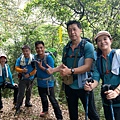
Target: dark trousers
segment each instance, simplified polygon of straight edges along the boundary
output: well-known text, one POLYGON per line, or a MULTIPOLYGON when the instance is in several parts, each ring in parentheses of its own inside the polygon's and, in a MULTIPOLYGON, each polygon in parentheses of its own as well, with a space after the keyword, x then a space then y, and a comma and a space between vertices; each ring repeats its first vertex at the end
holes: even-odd
POLYGON ((53 107, 55 115, 57 119, 62 119, 62 114, 60 108, 56 99, 55 100, 54 87, 50 88, 49 89, 49 95, 48 92, 48 88, 44 88, 38 87, 38 91, 41 98, 42 105, 43 111, 44 112, 48 111, 48 102, 47 95, 53 107))
MULTIPOLYGON (((103 105, 105 118, 107 120, 114 120, 112 118, 112 114, 110 106, 107 106, 103 105)), ((114 114, 115 120, 120 120, 120 107, 113 107, 114 114)))
MULTIPOLYGON (((85 90, 84 89, 80 89, 78 90, 70 88, 68 85, 65 85, 65 91, 66 97, 68 104, 68 108, 69 112, 70 120, 78 120, 78 100, 80 99, 83 105, 84 109, 85 111, 86 109, 86 97, 87 99, 86 95, 87 95, 85 90)), ((90 120, 99 120, 99 117, 97 112, 96 109, 94 101, 94 96, 93 92, 90 92, 89 96, 88 111, 88 116, 90 120)))
POLYGON ((5 84, 1 85, 0 86, 0 109, 3 108, 2 97, 1 93, 1 89, 9 88, 14 90, 14 98, 13 103, 15 104, 17 101, 18 87, 17 86, 13 86, 11 83, 7 82, 5 84))
POLYGON ((26 97, 25 104, 30 104, 31 93, 32 87, 32 81, 30 80, 19 80, 19 84, 18 87, 19 85, 18 94, 17 101, 17 105, 16 105, 18 109, 21 105, 22 105, 24 96, 24 92, 26 97), (26 89, 26 93, 25 91, 26 89))

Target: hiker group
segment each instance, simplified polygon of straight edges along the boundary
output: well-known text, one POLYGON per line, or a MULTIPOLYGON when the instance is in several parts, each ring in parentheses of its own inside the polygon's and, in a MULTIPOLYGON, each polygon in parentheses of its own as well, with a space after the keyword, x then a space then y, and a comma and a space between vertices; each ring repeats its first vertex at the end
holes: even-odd
POLYGON ((95 105, 93 90, 97 87, 100 80, 102 80, 101 90, 101 94, 105 119, 108 120, 120 120, 120 68, 120 49, 112 49, 111 46, 113 40, 111 34, 107 31, 101 31, 97 33, 94 39, 97 45, 97 49, 95 54, 94 46, 85 38, 81 37, 82 32, 82 28, 80 22, 75 20, 71 21, 68 21, 67 26, 67 30, 70 40, 67 44, 63 49, 62 60, 62 64, 54 68, 54 61, 53 57, 49 54, 45 52, 45 46, 43 41, 36 41, 35 44, 36 55, 31 54, 31 48, 27 45, 22 46, 22 55, 16 60, 15 69, 19 74, 19 81, 18 85, 14 83, 10 69, 9 65, 7 63, 7 56, 3 54, 0 55, 0 109, 4 108, 3 107, 1 95, 1 88, 10 88, 14 90, 14 99, 13 103, 15 106, 16 112, 15 110, 15 115, 20 113, 20 108, 23 103, 24 95, 25 93, 25 107, 32 107, 32 104, 30 102, 32 86, 33 79, 36 77, 37 81, 38 91, 42 104, 42 110, 39 117, 45 117, 49 112, 48 102, 48 98, 52 105, 54 110, 55 115, 57 120, 62 120, 64 116, 62 114, 62 110, 61 110, 58 102, 55 97, 54 88, 54 81, 53 72, 59 72, 62 79, 63 84, 66 98, 68 107, 69 115, 70 120, 78 120, 78 100, 80 99, 82 104, 85 111, 85 120, 88 120, 88 117, 91 120, 101 120, 97 112, 95 105), (7 76, 10 80, 8 83, 6 80, 7 76), (94 66, 92 68, 93 62, 94 66))

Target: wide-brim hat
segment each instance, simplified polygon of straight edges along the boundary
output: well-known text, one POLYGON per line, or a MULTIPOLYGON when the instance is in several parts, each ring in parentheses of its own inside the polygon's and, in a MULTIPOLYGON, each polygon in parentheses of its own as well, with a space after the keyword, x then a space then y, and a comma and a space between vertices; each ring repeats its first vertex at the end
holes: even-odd
POLYGON ((98 37, 102 36, 103 35, 109 36, 111 39, 112 37, 108 31, 99 31, 95 37, 94 40, 96 41, 98 37))

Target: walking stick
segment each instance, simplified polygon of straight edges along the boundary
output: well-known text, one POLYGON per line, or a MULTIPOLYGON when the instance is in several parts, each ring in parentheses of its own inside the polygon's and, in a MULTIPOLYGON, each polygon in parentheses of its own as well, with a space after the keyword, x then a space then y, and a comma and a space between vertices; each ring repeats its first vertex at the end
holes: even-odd
MULTIPOLYGON (((109 100, 110 104, 110 107, 112 116, 112 120, 115 120, 113 108, 112 100, 109 100)), ((110 90, 110 86, 112 86, 108 84, 104 84, 103 87, 104 89, 106 86, 107 90, 106 91, 110 90)))
MULTIPOLYGON (((90 91, 87 91, 86 94, 86 107, 85 116, 85 120, 88 120, 88 109, 89 101, 89 97, 90 91)), ((93 83, 95 81, 90 77, 88 78, 83 80, 83 82, 88 82, 89 84, 89 82, 93 83)))
POLYGON ((89 97, 90 92, 86 92, 86 107, 85 116, 85 120, 88 120, 88 109, 89 97))

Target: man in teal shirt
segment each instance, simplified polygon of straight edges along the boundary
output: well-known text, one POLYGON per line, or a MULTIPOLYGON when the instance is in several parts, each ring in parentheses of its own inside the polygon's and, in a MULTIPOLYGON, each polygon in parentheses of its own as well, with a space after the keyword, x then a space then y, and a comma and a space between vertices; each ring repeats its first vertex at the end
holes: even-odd
MULTIPOLYGON (((84 89, 84 84, 80 86, 79 87, 79 82, 83 83, 82 82, 85 78, 84 76, 82 80, 82 75, 86 74, 86 72, 90 71, 94 57, 94 48, 92 44, 86 41, 83 52, 84 52, 84 58, 80 67, 79 64, 78 64, 81 57, 82 52, 80 50, 79 52, 79 47, 81 47, 82 41, 81 35, 82 31, 81 25, 78 21, 72 20, 74 21, 69 21, 67 24, 67 30, 70 40, 71 40, 68 47, 68 43, 64 48, 63 51, 63 55, 62 60, 63 64, 53 69, 53 70, 49 68, 48 70, 49 72, 50 73, 59 71, 62 77, 66 76, 73 75, 73 83, 69 85, 66 85, 65 83, 65 92, 68 105, 70 120, 78 120, 78 100, 80 99, 82 103, 85 110, 86 110, 86 101, 87 93, 84 89), (78 54, 75 65, 73 65, 74 63, 75 57, 77 53, 78 50, 78 54), (78 75, 81 75, 81 79, 79 81, 78 79, 78 75), (65 49, 67 48, 68 50, 65 49)), ((90 120, 99 120, 99 116, 98 115, 95 107, 93 91, 91 91, 89 95, 88 112, 88 116, 90 120)))

